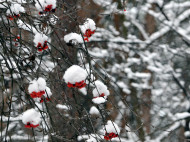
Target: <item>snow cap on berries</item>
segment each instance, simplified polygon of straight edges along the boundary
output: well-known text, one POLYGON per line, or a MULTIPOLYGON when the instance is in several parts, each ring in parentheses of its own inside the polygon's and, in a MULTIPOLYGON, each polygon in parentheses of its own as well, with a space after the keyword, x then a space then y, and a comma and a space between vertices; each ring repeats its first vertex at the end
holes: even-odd
POLYGON ((46 50, 48 47, 47 43, 48 41, 48 37, 44 34, 40 33, 36 33, 34 37, 34 40, 33 41, 35 46, 38 50, 39 51, 46 50))
POLYGON ((12 4, 9 9, 8 9, 6 13, 8 14, 6 15, 15 15, 13 14, 18 15, 20 13, 25 13, 25 11, 24 6, 23 8, 20 4, 14 3, 16 4, 12 4))
POLYGON ((28 92, 31 93, 34 91, 38 92, 39 90, 38 84, 36 80, 34 80, 30 82, 30 84, 28 88, 28 92))
POLYGON ((39 80, 34 80, 30 82, 30 84, 28 88, 28 92, 31 93, 34 91, 36 92, 43 91, 46 89, 46 83, 45 79, 44 79, 40 77, 40 78, 37 79, 39 80))
POLYGON ((64 36, 64 41, 68 44, 77 45, 79 43, 83 43, 83 39, 82 36, 76 33, 70 33, 64 36))
POLYGON ((34 37, 33 43, 34 41, 35 46, 39 45, 37 44, 40 43, 42 44, 46 41, 48 41, 48 37, 44 34, 40 33, 36 33, 34 37))
POLYGON ((98 80, 96 81, 95 82, 95 87, 92 93, 93 93, 93 97, 92 102, 96 104, 101 104, 106 102, 107 96, 109 96, 110 92, 109 91, 107 88, 107 86, 102 83, 102 82, 98 80))
POLYGON ((43 94, 44 95, 45 94, 46 84, 46 83, 45 79, 44 79, 40 77, 38 80, 34 80, 30 82, 30 84, 28 88, 28 91, 31 97, 34 98, 41 98, 43 94))
POLYGON ((95 80, 95 87, 93 91, 93 97, 98 97, 102 95, 105 95, 103 96, 102 97, 106 96, 105 97, 109 96, 110 93, 108 89, 107 90, 107 86, 103 83, 101 81, 97 80, 96 82, 95 80))
POLYGON ((24 112, 22 116, 22 121, 25 125, 25 127, 29 128, 33 127, 34 128, 38 126, 39 126, 39 124, 41 121, 41 114, 39 112, 32 108, 33 109, 30 109, 24 112))
POLYGON ((83 34, 87 33, 86 32, 86 30, 88 30, 95 31, 96 29, 96 25, 94 21, 92 19, 88 18, 87 18, 84 24, 79 26, 83 34))
POLYGON ((107 133, 112 133, 119 134, 120 132, 120 130, 117 124, 110 120, 108 120, 106 125, 105 126, 104 131, 107 133))
POLYGON ((118 137, 118 136, 120 132, 120 130, 117 124, 109 120, 107 123, 107 125, 105 125, 104 130, 105 136, 104 134, 104 139, 107 140, 111 140, 113 138, 118 137))
POLYGON ((87 72, 81 67, 77 65, 72 65, 72 66, 68 68, 65 72, 64 76, 63 77, 66 83, 76 84, 74 83, 79 82, 80 82, 85 80, 87 76, 87 72))

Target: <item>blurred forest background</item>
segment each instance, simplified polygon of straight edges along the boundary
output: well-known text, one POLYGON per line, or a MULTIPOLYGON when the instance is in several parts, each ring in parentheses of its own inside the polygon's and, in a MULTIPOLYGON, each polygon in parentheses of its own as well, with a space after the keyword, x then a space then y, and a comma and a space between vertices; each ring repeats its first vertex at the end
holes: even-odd
POLYGON ((0 88, 0 105, 1 121, 0 125, 1 133, 1 141, 7 141, 20 142, 31 141, 84 142, 91 137, 97 138, 93 142, 99 142, 107 141, 97 136, 101 134, 101 129, 107 120, 111 120, 119 126, 121 130, 118 141, 127 142, 186 142, 190 141, 190 129, 189 125, 190 119, 190 52, 190 0, 57 0, 57 7, 55 13, 44 16, 40 16, 35 7, 35 1, 31 0, 0 0, 0 73, 1 77, 0 88), (73 64, 76 64, 92 70, 92 74, 107 85, 111 95, 106 103, 101 105, 96 105, 92 103, 92 87, 86 86, 87 91, 68 88, 63 79, 63 75, 66 69, 73 64), (50 102, 46 102, 42 105, 45 123, 40 128, 32 129, 24 128, 19 116, 27 109, 39 106, 29 96, 27 89, 30 81, 39 77, 44 77, 53 94, 50 102), (85 44, 69 46, 64 42, 64 36, 72 32, 80 33, 79 25, 83 24, 87 17, 95 21, 97 28, 93 36, 85 44), (34 29, 43 32, 51 39, 49 43, 51 48, 45 51, 38 53, 33 44, 34 29), (19 3, 24 7, 26 12, 22 14, 19 18, 12 21, 7 19, 6 11, 12 3, 19 3), (99 116, 89 114, 90 108, 95 105, 101 114, 99 116), (16 45, 14 39, 18 34, 21 38, 16 45))

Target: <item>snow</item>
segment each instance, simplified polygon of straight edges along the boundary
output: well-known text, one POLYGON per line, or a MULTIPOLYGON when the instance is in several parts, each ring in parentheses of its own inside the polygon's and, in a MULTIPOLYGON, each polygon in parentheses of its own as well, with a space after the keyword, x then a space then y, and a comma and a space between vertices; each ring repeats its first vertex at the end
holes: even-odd
POLYGON ((180 2, 180 3, 172 1, 168 2, 168 3, 164 5, 164 9, 166 10, 171 9, 176 9, 186 7, 190 7, 190 2, 188 1, 180 2))
POLYGON ((86 83, 92 85, 90 86, 94 85, 91 83, 93 82, 97 79, 96 78, 94 75, 92 69, 91 71, 89 66, 84 66, 86 67, 86 71, 88 75, 87 80, 86 78, 86 83))
POLYGON ((109 55, 108 50, 97 48, 99 47, 93 47, 92 51, 89 51, 89 54, 94 57, 97 58, 104 58, 108 56, 109 55))
POLYGON ((93 2, 99 5, 105 7, 103 6, 107 6, 111 5, 112 1, 113 0, 105 0, 107 1, 103 0, 93 0, 93 2))
POLYGON ((90 109, 89 113, 92 115, 99 115, 100 113, 98 109, 94 106, 93 105, 90 109))
POLYGON ((4 2, 7 2, 4 0, 0 0, 0 8, 7 8, 8 6, 8 4, 4 2))
POLYGON ((36 34, 39 32, 34 28, 34 27, 29 24, 26 24, 28 23, 21 21, 23 20, 18 19, 17 21, 18 27, 24 30, 31 32, 31 31, 36 34))
POLYGON ((44 60, 42 61, 38 59, 36 59, 36 63, 37 61, 39 65, 41 62, 41 68, 42 68, 46 71, 48 72, 53 71, 53 70, 56 66, 57 64, 53 62, 48 60, 44 60))
POLYGON ((60 19, 56 16, 52 14, 52 15, 49 20, 49 23, 52 25, 56 25, 58 20, 60 19))
MULTIPOLYGON (((6 138, 6 141, 29 141, 28 135, 20 135, 14 134, 10 136, 12 137, 11 138, 9 137, 6 138)), ((38 142, 48 142, 48 137, 50 136, 46 135, 42 136, 44 137, 39 136, 35 136, 35 140, 38 142)))
POLYGON ((93 96, 95 97, 99 97, 103 92, 105 96, 106 97, 110 95, 110 93, 106 85, 105 85, 100 81, 98 80, 94 82, 95 86, 95 89, 93 91, 93 96))
POLYGON ((39 11, 43 11, 43 10, 45 7, 45 0, 35 0, 35 6, 39 11))
POLYGON ((92 31, 96 30, 96 25, 94 21, 91 19, 89 18, 88 17, 83 25, 79 25, 80 28, 83 34, 85 34, 86 30, 90 29, 92 31))
POLYGON ((46 87, 44 97, 46 98, 50 98, 52 95, 52 93, 49 87, 46 87))
POLYGON ((39 90, 45 90, 46 88, 46 82, 44 78, 40 77, 39 77, 37 81, 39 90))
POLYGON ((70 33, 64 36, 64 41, 67 43, 71 43, 75 45, 77 45, 79 43, 83 43, 83 40, 82 36, 76 33, 70 33))
POLYGON ((169 127, 169 128, 164 131, 159 135, 158 135, 156 139, 152 140, 152 142, 158 142, 162 141, 166 136, 167 138, 170 133, 171 132, 172 132, 181 126, 181 122, 175 122, 174 124, 169 127))
POLYGON ((124 82, 120 81, 118 81, 117 84, 121 89, 122 87, 123 92, 127 93, 128 94, 132 93, 131 92, 128 87, 124 82))
POLYGON ((190 131, 185 131, 184 135, 186 136, 184 137, 189 137, 190 135, 190 131))
POLYGON ((82 93, 82 94, 86 96, 87 95, 87 91, 86 88, 82 88, 78 90, 82 93))
POLYGON ((175 117, 178 121, 180 119, 184 119, 188 117, 190 117, 190 113, 186 112, 181 112, 183 113, 177 113, 176 112, 175 117))
POLYGON ((93 97, 92 102, 96 104, 101 104, 106 102, 107 100, 105 98, 101 97, 96 97, 98 98, 94 98, 93 97))
POLYGON ((163 0, 148 0, 148 3, 156 3, 161 7, 163 4, 164 3, 163 0))
POLYGON ((161 73, 162 71, 162 69, 154 66, 149 65, 148 67, 147 65, 147 69, 149 69, 149 70, 157 73, 161 73))
POLYGON ((107 123, 107 125, 105 125, 104 132, 107 133, 114 133, 119 135, 120 131, 120 130, 117 124, 113 122, 110 120, 108 120, 107 123))
POLYGON ((91 137, 91 138, 85 141, 86 142, 100 142, 95 139, 96 138, 91 137))
POLYGON ((15 3, 17 4, 13 4, 10 6, 10 10, 9 8, 6 13, 7 15, 11 15, 15 14, 18 15, 20 13, 25 13, 25 11, 24 7, 23 7, 19 4, 15 3))
POLYGON ((69 107, 65 105, 59 104, 58 105, 57 103, 56 108, 65 110, 69 110, 69 107))
POLYGON ((103 136, 95 134, 90 134, 86 135, 79 135, 77 138, 78 141, 87 140, 84 142, 99 142, 100 138, 102 141, 103 137, 103 136))
MULTIPOLYGON (((26 0, 15 0, 15 2, 22 4, 23 3, 27 3, 26 0)), ((9 0, 11 1, 13 0, 9 0)))
POLYGON ((46 89, 46 83, 45 79, 44 79, 40 77, 38 80, 34 80, 30 82, 30 84, 28 88, 28 92, 31 93, 34 91, 36 92, 43 91, 46 89))
POLYGON ((34 125, 36 125, 40 123, 41 121, 41 114, 39 112, 32 108, 33 109, 29 109, 23 113, 22 120, 22 121, 26 126, 27 122, 29 122, 34 125))
POLYGON ((73 65, 66 70, 64 75, 63 78, 67 84, 69 81, 69 83, 74 84, 77 82, 80 82, 86 79, 87 75, 87 72, 81 67, 77 65, 73 65))
POLYGON ((29 87, 28 88, 28 92, 31 93, 34 91, 38 92, 39 91, 38 84, 36 80, 32 80, 34 81, 31 81, 29 87))

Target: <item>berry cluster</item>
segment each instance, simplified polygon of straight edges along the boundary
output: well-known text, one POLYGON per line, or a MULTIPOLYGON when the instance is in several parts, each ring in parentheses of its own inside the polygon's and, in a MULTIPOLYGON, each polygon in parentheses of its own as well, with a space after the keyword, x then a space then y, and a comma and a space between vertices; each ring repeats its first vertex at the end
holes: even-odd
POLYGON ((39 42, 36 48, 39 50, 37 51, 41 51, 40 52, 44 50, 48 49, 47 41, 46 40, 43 44, 39 42))
POLYGON ((84 80, 80 82, 76 82, 75 84, 71 84, 69 81, 67 84, 67 86, 70 88, 79 88, 80 89, 86 86, 86 84, 84 80))
POLYGON ((88 38, 92 36, 95 32, 95 30, 92 31, 89 29, 88 28, 83 36, 85 37, 84 40, 88 42, 90 40, 88 38))
POLYGON ((116 134, 112 132, 113 133, 106 133, 104 137, 105 140, 111 140, 113 138, 118 137, 118 134, 116 134))
POLYGON ((12 19, 16 18, 20 17, 20 14, 14 14, 13 16, 9 15, 8 18, 10 20, 14 20, 12 19))
POLYGON ((26 123, 25 128, 35 128, 39 126, 39 124, 35 125, 29 122, 27 122, 27 125, 26 123))

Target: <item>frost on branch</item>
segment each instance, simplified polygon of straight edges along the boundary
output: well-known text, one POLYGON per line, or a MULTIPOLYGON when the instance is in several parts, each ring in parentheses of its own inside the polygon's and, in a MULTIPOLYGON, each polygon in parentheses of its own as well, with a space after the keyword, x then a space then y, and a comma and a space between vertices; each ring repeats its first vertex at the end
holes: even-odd
POLYGON ((35 0, 35 4, 36 2, 35 6, 39 12, 40 16, 42 14, 45 14, 49 12, 55 12, 56 10, 56 0, 35 0))
POLYGON ((117 124, 109 120, 108 121, 106 126, 105 124, 104 132, 105 134, 104 139, 107 140, 111 140, 113 138, 118 137, 118 136, 120 132, 120 130, 117 124))
POLYGON ((48 39, 48 38, 45 34, 37 33, 36 33, 34 37, 34 41, 33 39, 34 44, 38 51, 40 51, 40 52, 44 50, 48 49, 48 43, 47 45, 48 39))
POLYGON ((81 89, 82 88, 86 86, 85 80, 87 76, 87 72, 85 71, 86 70, 77 65, 73 65, 66 70, 64 75, 63 78, 67 84, 68 87, 77 88, 81 89))
POLYGON ((18 18, 20 15, 20 13, 25 13, 25 11, 24 7, 23 7, 19 4, 12 4, 9 9, 8 9, 6 13, 9 19, 9 20, 13 20, 14 18, 18 18))
POLYGON ((37 111, 34 109, 30 109, 24 112, 22 117, 22 121, 25 125, 26 128, 34 128, 38 127, 40 122, 41 122, 41 114, 37 111))
POLYGON ((92 36, 94 33, 96 29, 96 25, 94 21, 92 19, 88 18, 87 18, 84 24, 79 26, 81 30, 84 35, 82 36, 84 36, 84 40, 86 41, 90 41, 89 40, 88 38, 92 36))
POLYGON ((46 86, 46 81, 42 78, 37 79, 39 80, 34 80, 30 82, 30 84, 28 88, 28 91, 31 97, 34 98, 41 98, 43 94, 44 96, 45 92, 46 86))
POLYGON ((93 93, 93 97, 92 101, 96 104, 100 104, 106 102, 107 96, 109 96, 110 93, 109 90, 108 90, 106 85, 101 82, 102 81, 97 80, 96 82, 95 80, 95 88, 92 93, 93 93))
POLYGON ((64 36, 64 40, 67 44, 69 46, 76 45, 80 43, 83 43, 83 39, 82 39, 81 35, 80 35, 76 33, 70 33, 64 36))

